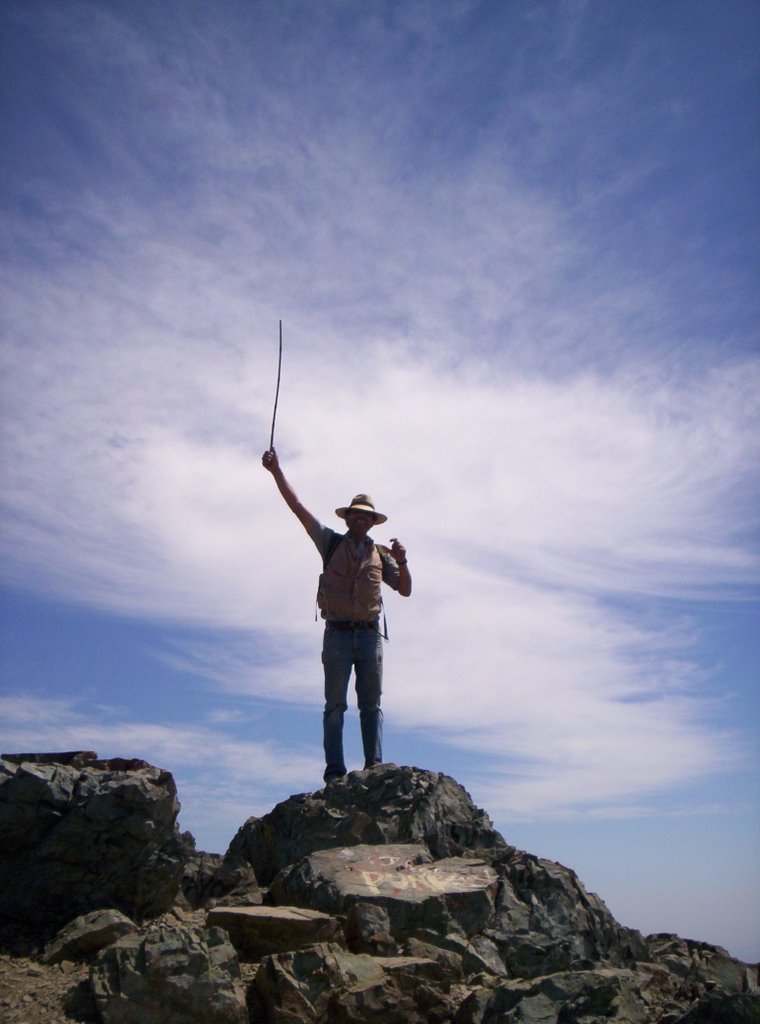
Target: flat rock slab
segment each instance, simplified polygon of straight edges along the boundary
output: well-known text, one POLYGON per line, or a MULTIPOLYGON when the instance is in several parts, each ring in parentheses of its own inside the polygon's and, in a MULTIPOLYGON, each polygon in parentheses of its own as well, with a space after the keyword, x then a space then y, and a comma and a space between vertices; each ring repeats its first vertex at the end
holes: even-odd
POLYGON ((341 925, 333 916, 317 911, 298 907, 218 906, 209 911, 206 916, 207 925, 220 927, 226 931, 240 959, 245 960, 256 960, 266 955, 299 950, 313 944, 325 942, 345 945, 345 940, 341 925))
POLYGON ((294 903, 334 914, 345 914, 357 902, 374 903, 385 907, 389 916, 394 938, 402 939, 422 928, 453 928, 466 935, 474 934, 487 926, 494 913, 497 879, 496 872, 482 859, 453 857, 433 862, 425 846, 400 844, 384 846, 358 846, 315 852, 277 877, 270 888, 277 903, 294 903))

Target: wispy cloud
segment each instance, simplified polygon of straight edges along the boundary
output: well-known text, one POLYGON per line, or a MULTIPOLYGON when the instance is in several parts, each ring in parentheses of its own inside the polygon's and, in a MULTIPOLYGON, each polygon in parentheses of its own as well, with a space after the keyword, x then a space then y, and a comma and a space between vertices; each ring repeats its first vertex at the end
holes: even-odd
MULTIPOLYGON (((275 372, 277 319, 285 319, 285 367, 277 442, 285 468, 306 504, 325 519, 360 488, 373 493, 410 549, 416 595, 403 605, 390 597, 389 698, 400 729, 428 730, 441 741, 488 757, 496 805, 533 814, 564 808, 615 808, 735 762, 735 741, 711 724, 704 673, 679 610, 652 624, 648 601, 743 594, 757 579, 758 361, 743 335, 747 323, 695 325, 693 287, 713 271, 700 245, 668 261, 658 247, 669 231, 658 190, 641 229, 641 195, 674 159, 671 147, 686 114, 664 71, 657 98, 641 71, 652 51, 634 46, 623 65, 602 66, 567 91, 567 69, 589 60, 583 31, 601 31, 598 8, 566 9, 557 29, 539 12, 516 14, 514 44, 492 108, 470 4, 402 9, 389 18, 352 12, 337 43, 344 58, 312 71, 315 38, 333 36, 335 7, 313 8, 308 32, 280 37, 287 57, 268 55, 249 13, 240 13, 247 44, 220 23, 208 32, 188 23, 143 32, 125 9, 80 5, 73 16, 52 5, 38 28, 20 4, 12 9, 24 32, 56 55, 59 87, 33 121, 59 163, 30 176, 14 173, 7 219, 3 557, 9 582, 134 615, 201 626, 216 636, 161 655, 229 693, 314 705, 318 634, 312 620, 317 556, 257 461, 268 437, 275 372), (558 59, 514 96, 538 37, 558 59), (636 148, 656 123, 660 143, 636 148), (620 123, 628 124, 633 141, 621 150, 620 123), (617 128, 616 145, 591 126, 617 128), (451 18, 463 35, 452 53, 451 18), (641 99, 649 116, 627 117, 641 99)), ((207 733, 76 718, 63 706, 50 710, 71 743, 135 747, 198 769, 190 753, 218 743, 222 722, 207 733)), ((301 779, 314 760, 260 744, 237 746, 227 734, 225 772, 249 785, 241 761, 301 779)), ((263 37, 293 24, 293 5, 260 5, 263 37)), ((62 733, 30 723, 17 736, 44 746, 62 733)))

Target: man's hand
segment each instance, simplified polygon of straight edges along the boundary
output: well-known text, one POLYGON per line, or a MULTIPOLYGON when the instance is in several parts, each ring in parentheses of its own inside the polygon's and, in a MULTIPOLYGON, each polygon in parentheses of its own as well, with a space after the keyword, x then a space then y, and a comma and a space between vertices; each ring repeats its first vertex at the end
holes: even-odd
POLYGON ((270 449, 263 454, 262 459, 262 464, 269 472, 274 473, 279 470, 279 461, 275 449, 270 449))
POLYGON ((399 567, 398 593, 402 596, 407 597, 411 595, 412 585, 411 576, 407 564, 407 555, 406 548, 401 544, 397 538, 391 538, 391 555, 396 561, 399 567))
POLYGON ((403 563, 407 560, 405 547, 399 542, 397 538, 391 538, 392 545, 391 548, 391 554, 398 563, 403 563))

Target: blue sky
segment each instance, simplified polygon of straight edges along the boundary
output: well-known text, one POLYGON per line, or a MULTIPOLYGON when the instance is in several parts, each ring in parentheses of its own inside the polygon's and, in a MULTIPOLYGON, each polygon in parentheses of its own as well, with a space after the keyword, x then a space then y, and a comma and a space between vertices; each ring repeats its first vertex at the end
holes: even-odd
MULTIPOLYGON (((175 773, 182 803, 180 822, 206 850, 223 851, 240 823, 290 795, 322 785, 320 629, 313 619, 318 556, 259 463, 269 440, 280 318, 284 325, 284 362, 276 442, 285 471, 305 504, 327 524, 357 491, 369 491, 390 520, 374 536, 406 543, 416 589, 410 601, 387 595, 386 759, 453 774, 513 844, 570 865, 626 925, 718 942, 745 959, 760 959, 760 829, 758 731, 758 53, 760 9, 755 2, 379 2, 104 2, 5 0, 2 17, 3 344, 1 750, 88 749, 151 760, 175 773)), ((350 767, 361 766, 356 712, 346 722, 350 767)))

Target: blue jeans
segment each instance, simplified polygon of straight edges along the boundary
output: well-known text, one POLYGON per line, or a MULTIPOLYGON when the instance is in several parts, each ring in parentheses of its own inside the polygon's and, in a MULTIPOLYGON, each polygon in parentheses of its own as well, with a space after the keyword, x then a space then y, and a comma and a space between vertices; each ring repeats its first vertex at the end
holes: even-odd
POLYGON ((324 748, 326 765, 324 778, 346 775, 343 747, 343 726, 347 703, 348 685, 352 667, 355 671, 355 682, 365 763, 365 769, 382 762, 382 729, 383 715, 380 707, 382 688, 383 662, 382 637, 378 629, 368 628, 341 630, 329 626, 325 628, 322 656, 325 682, 325 705, 323 719, 324 748))

